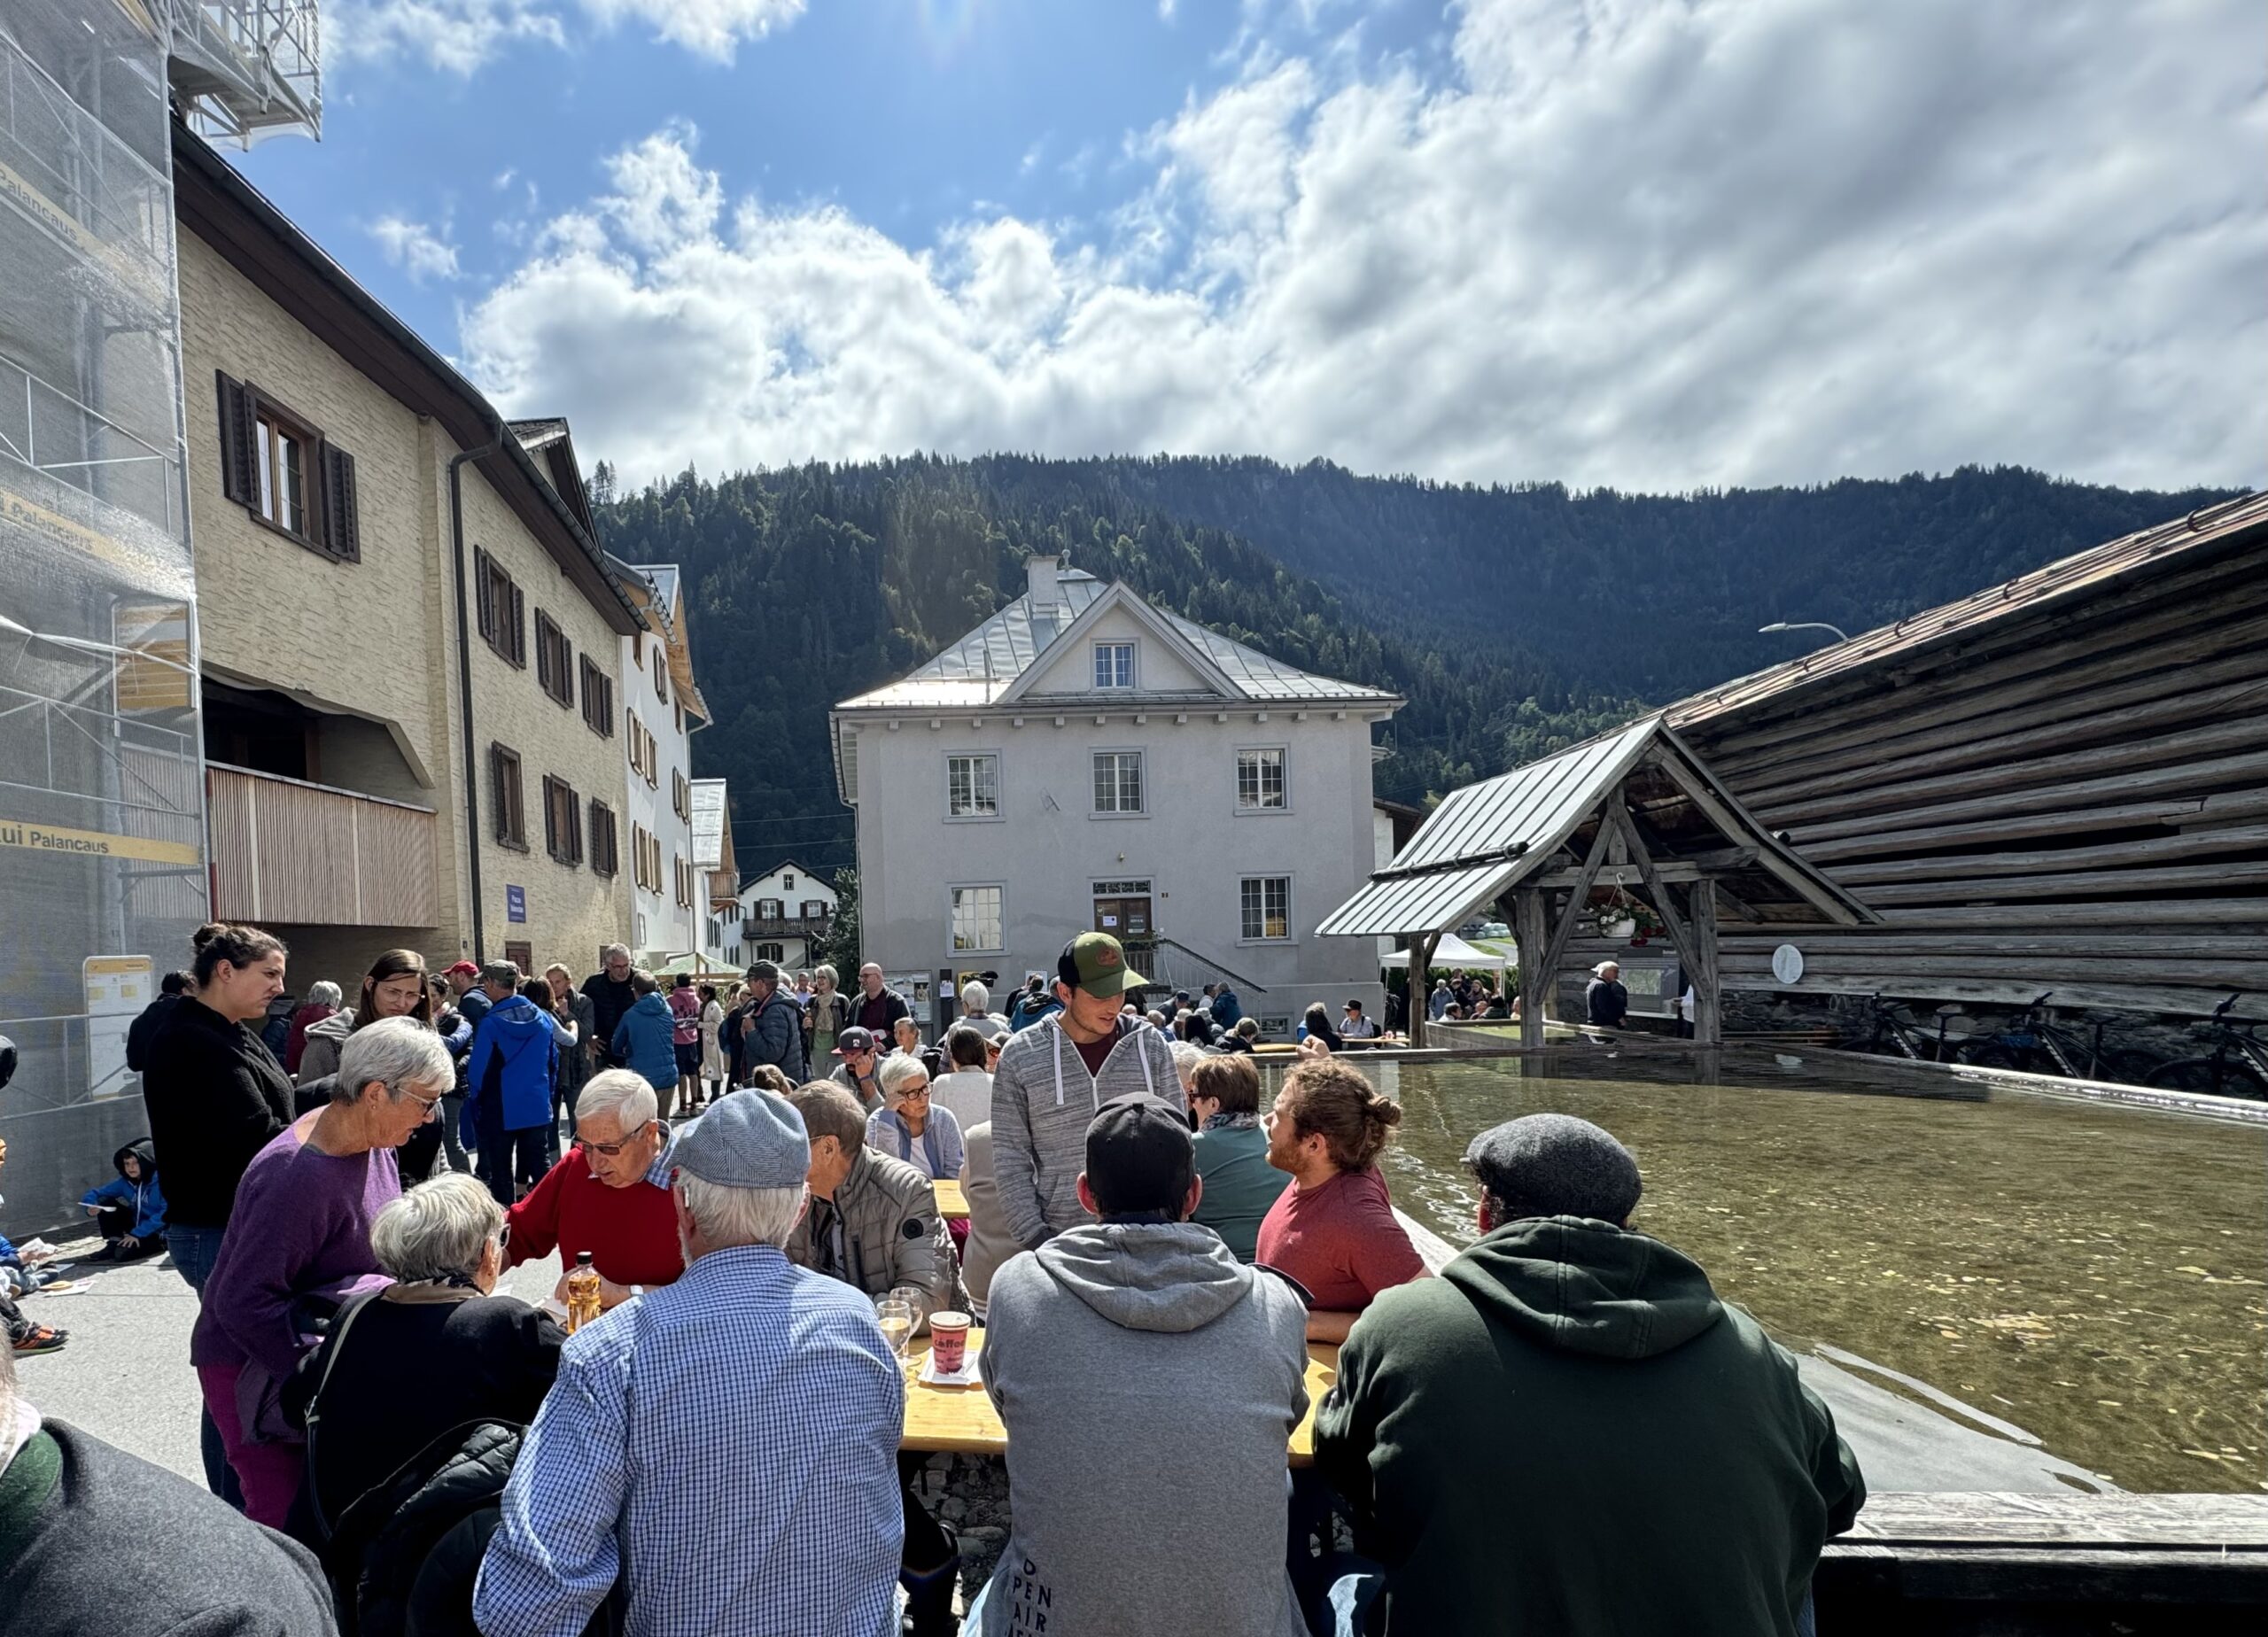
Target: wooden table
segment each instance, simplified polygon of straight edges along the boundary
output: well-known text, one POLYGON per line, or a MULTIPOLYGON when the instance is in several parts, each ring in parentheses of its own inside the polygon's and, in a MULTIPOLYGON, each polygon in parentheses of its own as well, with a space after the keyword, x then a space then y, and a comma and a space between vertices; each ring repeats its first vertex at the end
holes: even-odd
POLYGON ((958 1180, 938 1179, 933 1182, 934 1193, 940 1214, 947 1220, 959 1220, 968 1218, 969 1212, 962 1185, 958 1180))
MULTIPOLYGON (((911 1451, 958 1453, 998 1456, 1007 1449, 1006 1431, 981 1382, 960 1387, 941 1387, 916 1381, 908 1389, 902 1447, 911 1451)), ((1309 1341, 1305 1380, 1309 1405, 1288 1442, 1289 1464, 1306 1467, 1312 1462, 1314 1416, 1317 1405, 1335 1381, 1339 1348, 1332 1345, 1309 1341)), ((928 1338, 916 1337, 909 1352, 910 1366, 916 1369, 928 1359, 928 1338)), ((982 1350, 983 1327, 973 1326, 967 1342, 972 1355, 982 1350)))

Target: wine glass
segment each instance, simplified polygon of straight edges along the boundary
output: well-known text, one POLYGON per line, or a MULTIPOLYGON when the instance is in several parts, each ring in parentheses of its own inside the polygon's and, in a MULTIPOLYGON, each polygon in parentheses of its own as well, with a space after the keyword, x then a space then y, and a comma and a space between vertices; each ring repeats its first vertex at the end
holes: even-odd
POLYGON ((909 1303, 892 1296, 879 1299, 875 1305, 878 1323, 902 1370, 905 1368, 910 1343, 915 1323, 914 1309, 909 1303))

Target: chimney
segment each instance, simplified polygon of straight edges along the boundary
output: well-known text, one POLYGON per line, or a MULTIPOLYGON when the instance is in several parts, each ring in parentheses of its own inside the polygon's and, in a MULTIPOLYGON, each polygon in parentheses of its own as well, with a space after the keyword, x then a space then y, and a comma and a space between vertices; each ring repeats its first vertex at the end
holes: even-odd
POLYGON ((1029 601, 1035 611, 1060 607, 1063 600, 1059 578, 1060 558, 1052 555, 1035 555, 1027 560, 1029 601))

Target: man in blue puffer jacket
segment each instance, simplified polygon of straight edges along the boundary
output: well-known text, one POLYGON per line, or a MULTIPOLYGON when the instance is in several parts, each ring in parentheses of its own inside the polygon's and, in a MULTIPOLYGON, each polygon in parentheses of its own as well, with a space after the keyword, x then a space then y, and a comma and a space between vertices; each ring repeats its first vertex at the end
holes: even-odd
POLYGON ((515 962, 493 960, 481 970, 481 987, 492 1005, 477 1025, 466 1067, 467 1101, 463 1116, 468 1144, 477 1148, 477 1171, 499 1203, 508 1208, 517 1202, 519 1189, 531 1188, 544 1175, 546 1152, 545 1134, 552 1116, 552 1088, 558 1048, 551 1016, 519 993, 520 973, 515 962))
MULTIPOLYGON (((658 982, 651 973, 642 968, 633 970, 632 982, 636 999, 616 1026, 610 1044, 616 1059, 647 1080, 656 1092, 657 1109, 668 1113, 679 1079, 674 1042, 675 1019, 659 992, 658 982)), ((690 1113, 689 1092, 685 1113, 690 1113)))

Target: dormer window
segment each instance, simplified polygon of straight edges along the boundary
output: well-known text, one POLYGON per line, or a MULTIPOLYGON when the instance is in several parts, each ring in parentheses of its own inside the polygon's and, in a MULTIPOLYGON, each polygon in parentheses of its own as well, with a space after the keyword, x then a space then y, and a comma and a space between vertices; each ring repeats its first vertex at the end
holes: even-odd
POLYGON ((1093 648, 1093 674, 1095 689, 1130 690, 1135 685, 1135 645, 1131 642, 1097 642, 1093 648))

